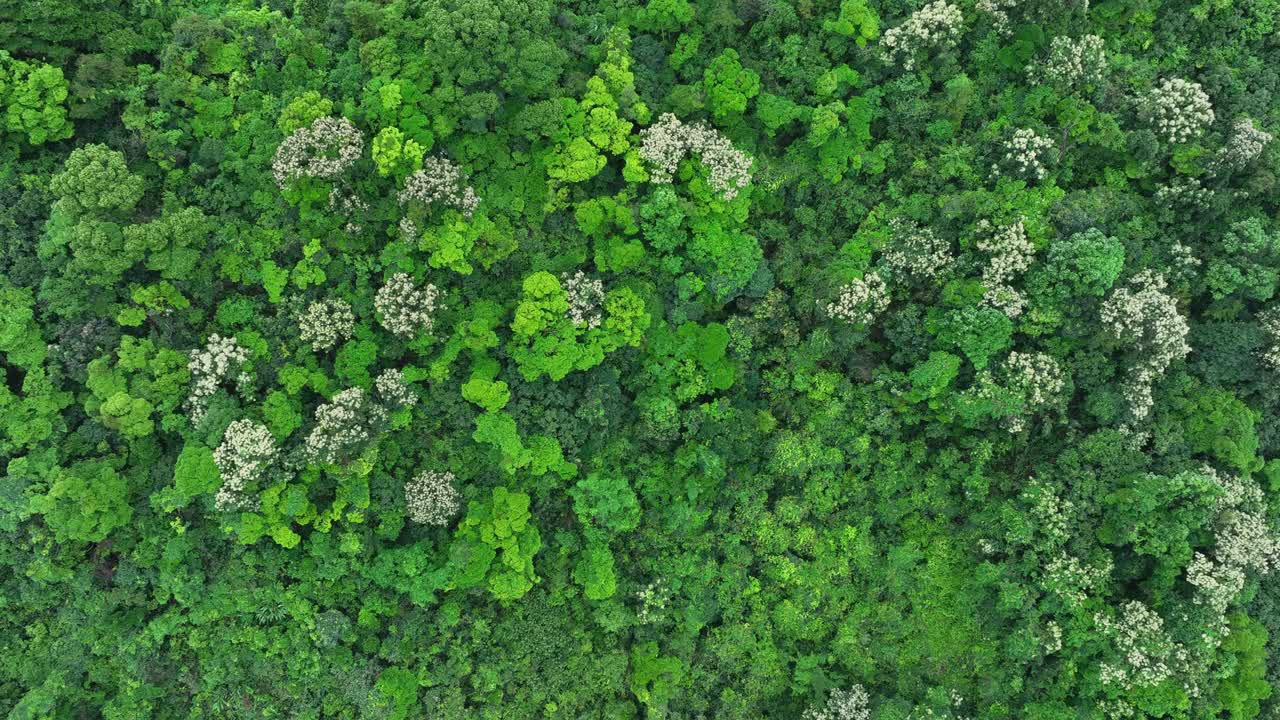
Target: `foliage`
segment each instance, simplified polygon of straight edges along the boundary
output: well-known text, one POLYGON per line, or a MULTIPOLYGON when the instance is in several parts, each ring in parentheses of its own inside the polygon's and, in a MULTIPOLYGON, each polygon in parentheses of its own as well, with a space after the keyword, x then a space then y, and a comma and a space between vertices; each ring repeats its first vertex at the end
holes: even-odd
POLYGON ((1280 54, 1271 4, 1202 0, 1038 2, 394 0, 0 1, 0 703, 13 719, 669 718, 1243 720, 1280 713, 1280 530, 1279 184, 1280 54))

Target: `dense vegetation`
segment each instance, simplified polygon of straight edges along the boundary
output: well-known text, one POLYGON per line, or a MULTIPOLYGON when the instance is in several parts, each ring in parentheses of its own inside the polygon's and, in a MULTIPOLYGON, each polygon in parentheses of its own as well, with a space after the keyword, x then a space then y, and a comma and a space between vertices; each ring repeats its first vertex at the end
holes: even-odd
POLYGON ((318 718, 884 720, 1280 717, 1280 571, 1280 142, 1280 3, 1269 0, 427 0, 0 0, 0 704, 10 720, 318 718))

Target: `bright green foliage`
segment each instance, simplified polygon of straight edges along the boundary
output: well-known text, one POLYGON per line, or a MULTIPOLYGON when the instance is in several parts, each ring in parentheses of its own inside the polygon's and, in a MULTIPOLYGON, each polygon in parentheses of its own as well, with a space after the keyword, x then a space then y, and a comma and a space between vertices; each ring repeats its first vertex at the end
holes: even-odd
POLYGON ((131 211, 143 196, 144 178, 130 173, 126 166, 123 154, 99 143, 78 147, 69 155, 61 172, 53 176, 50 182, 50 189, 58 198, 57 210, 73 219, 88 216, 114 216, 131 211))
POLYGON ((48 438, 61 423, 58 417, 60 411, 72 403, 73 395, 60 389, 45 369, 48 348, 35 321, 34 300, 30 291, 10 286, 0 281, 0 302, 6 311, 0 314, 0 369, 5 371, 7 382, 0 385, 0 453, 11 454, 23 448, 33 447, 48 438), (13 382, 16 372, 21 372, 21 384, 13 382))
POLYGON ((1232 224, 1216 248, 1205 272, 1205 281, 1212 295, 1216 299, 1239 293, 1251 300, 1266 301, 1274 296, 1280 276, 1275 266, 1280 259, 1280 234, 1270 230, 1259 217, 1232 224))
POLYGON ((614 557, 606 544, 589 543, 583 553, 574 569, 574 580, 583 587, 584 596, 589 600, 600 601, 608 599, 616 593, 616 578, 614 557))
POLYGON ((640 702, 654 711, 661 712, 675 692, 679 683, 683 681, 685 668, 678 658, 660 656, 656 642, 651 641, 633 647, 631 658, 631 690, 640 702))
POLYGON ((993 308, 968 306, 951 312, 939 322, 938 340, 944 344, 958 348, 970 361, 977 371, 986 368, 991 358, 1009 347, 1013 331, 1013 324, 1005 314, 993 308))
POLYGON ((426 148, 411 138, 407 138, 398 128, 388 127, 380 131, 372 140, 372 155, 379 174, 385 176, 404 177, 421 168, 426 148))
POLYGON ((113 363, 109 357, 95 359, 88 364, 86 386, 93 394, 85 400, 85 411, 100 416, 103 424, 130 439, 145 437, 154 431, 153 414, 159 414, 165 424, 172 426, 180 421, 176 415, 190 376, 187 366, 188 358, 182 353, 158 346, 149 339, 139 340, 131 336, 124 336, 116 353, 118 359, 113 363))
POLYGON ((219 471, 213 459, 213 453, 210 448, 197 442, 187 442, 178 457, 174 468, 172 488, 167 488, 156 496, 161 507, 168 511, 187 506, 193 499, 215 492, 220 484, 219 471))
POLYGON ((469 259, 478 259, 487 268, 510 252, 514 248, 506 247, 509 235, 498 228, 485 212, 481 211, 469 218, 456 211, 449 211, 444 214, 441 222, 424 230, 419 241, 419 248, 430 253, 429 264, 434 268, 446 268, 464 275, 469 275, 474 270, 469 259), (476 249, 478 245, 499 251, 495 255, 481 256, 476 249))
POLYGON ((725 390, 733 385, 736 374, 734 366, 725 356, 730 337, 725 326, 714 323, 703 327, 695 323, 685 323, 673 332, 667 325, 659 325, 652 338, 650 349, 656 361, 649 369, 655 380, 654 392, 663 387, 679 401, 686 402, 699 396, 725 390))
POLYGON ((560 380, 574 370, 585 370, 602 363, 606 354, 626 345, 638 345, 651 320, 642 300, 631 290, 623 288, 608 292, 604 304, 604 319, 600 328, 589 328, 575 324, 568 315, 569 305, 565 292, 555 276, 545 272, 539 272, 526 277, 523 283, 522 300, 516 308, 511 324, 512 337, 508 349, 526 380, 534 380, 545 374, 553 380, 560 380))
POLYGON ((70 138, 75 129, 67 118, 68 85, 61 68, 40 63, 30 63, 14 59, 6 50, 0 50, 0 110, 4 112, 5 130, 23 134, 30 146, 70 138))
POLYGON ((1116 238, 1105 235, 1097 229, 1091 229, 1054 243, 1050 247, 1046 264, 1042 275, 1043 281, 1056 294, 1066 293, 1077 296, 1102 296, 1114 285, 1121 272, 1124 262, 1124 248, 1116 238))
POLYGON ((1262 469, 1261 459, 1257 457, 1259 442, 1256 427, 1259 418, 1255 412, 1229 392, 1183 380, 1170 395, 1168 403, 1156 417, 1156 427, 1161 434, 1177 438, 1192 453, 1210 458, 1220 465, 1241 473, 1249 473, 1262 469))
POLYGON ((184 279, 189 277, 200 257, 201 251, 206 243, 211 228, 207 218, 197 208, 185 208, 177 211, 165 213, 155 220, 148 223, 124 227, 124 252, 127 256, 143 258, 147 269, 160 272, 161 276, 170 279, 184 279))
POLYGON ((629 52, 630 40, 625 32, 615 31, 605 40, 606 57, 595 75, 587 81, 585 93, 580 102, 562 99, 564 118, 562 128, 557 134, 558 147, 548 163, 547 173, 550 178, 571 183, 580 183, 595 177, 607 164, 607 155, 622 156, 631 148, 630 137, 634 124, 623 116, 646 122, 650 113, 636 93, 629 52))
POLYGON ((576 341, 579 332, 567 316, 569 305, 558 278, 546 272, 539 272, 526 277, 522 284, 521 302, 517 307, 510 327, 514 345, 510 351, 525 378, 531 381, 545 374, 555 381, 561 379, 575 368, 583 355, 576 341))
POLYGON ((333 102, 314 90, 308 90, 291 101, 281 112, 276 124, 281 132, 289 134, 301 128, 309 126, 318 118, 331 116, 333 109, 333 102))
POLYGON ((588 535, 594 531, 612 535, 629 532, 638 526, 640 519, 640 508, 635 494, 625 478, 592 473, 578 482, 570 492, 574 502, 574 509, 580 522, 588 529, 588 535))
POLYGON ((1280 103, 1275 13, 1265 2, 1114 0, 1056 6, 1013 2, 414 0, 6 1, 0 4, 0 707, 16 720, 220 720, 802 718, 1025 720, 1250 720, 1280 713, 1280 602, 1275 591, 1280 494, 1280 253, 1276 244, 1280 103), (388 281, 403 272, 435 300, 388 281), (338 340, 320 353, 304 334, 338 340))
POLYGON ((418 684, 417 679, 411 671, 399 667, 387 667, 379 676, 375 686, 377 696, 374 704, 381 716, 389 720, 405 720, 417 703, 418 684))
POLYGON ((52 210, 45 240, 41 244, 41 256, 52 258, 69 251, 68 271, 94 285, 111 285, 127 270, 143 258, 145 242, 127 243, 119 220, 126 218, 140 200, 143 192, 143 178, 129 173, 122 154, 103 145, 95 144, 78 148, 68 157, 63 172, 52 176, 49 189, 59 198, 52 210))
POLYGON ((523 597, 538 580, 533 567, 533 559, 542 542, 536 526, 531 523, 530 497, 522 493, 513 493, 504 487, 495 487, 491 498, 470 503, 465 519, 458 526, 450 551, 451 587, 462 588, 485 586, 498 601, 512 601, 523 597))
POLYGON ((47 345, 41 336, 39 326, 35 323, 34 300, 31 291, 6 284, 0 284, 0 306, 5 307, 5 312, 0 314, 0 353, 4 353, 5 362, 24 368, 37 368, 43 364, 47 356, 47 345))
POLYGON ((824 30, 844 36, 853 38, 859 47, 865 47, 868 41, 876 39, 879 34, 879 17, 873 9, 867 7, 865 0, 841 0, 839 14, 835 20, 824 21, 823 26, 824 30))
POLYGON ((745 112, 748 100, 759 94, 761 86, 759 74, 745 67, 741 64, 738 52, 732 48, 726 48, 708 66, 703 77, 703 85, 711 110, 717 119, 722 120, 738 117, 745 112))
POLYGON ((929 400, 939 397, 951 384, 958 374, 962 362, 960 358, 947 352, 935 351, 930 353, 928 359, 912 369, 909 375, 912 391, 909 397, 915 401, 929 400))
POLYGON ((1220 713, 1225 711, 1232 720, 1241 720, 1258 717, 1260 708, 1259 701, 1271 698, 1274 689, 1266 679, 1266 647, 1269 635, 1265 627, 1260 623, 1241 614, 1231 616, 1230 634, 1224 642, 1223 650, 1235 657, 1234 673, 1223 679, 1213 696, 1220 709, 1220 713))
POLYGON ((651 31, 672 32, 676 31, 688 24, 694 18, 694 9, 688 0, 649 0, 645 6, 636 12, 636 26, 642 29, 651 31))
POLYGON ((78 463, 58 472, 46 493, 32 498, 31 510, 43 514, 45 521, 61 541, 69 542, 99 542, 115 529, 127 523, 132 516, 133 510, 129 503, 127 482, 108 462, 96 460, 78 463))
POLYGON ((461 386, 461 391, 464 398, 488 412, 496 412, 506 406, 510 398, 510 393, 506 382, 495 380, 500 367, 498 363, 487 358, 475 364, 469 380, 461 386))
POLYGON ((554 438, 536 435, 529 436, 526 443, 518 433, 514 420, 507 412, 498 411, 483 413, 476 418, 472 440, 491 445, 498 449, 499 465, 507 474, 515 474, 518 469, 526 468, 533 476, 541 476, 550 471, 565 479, 573 477, 577 471, 574 465, 564 460, 561 446, 554 438))

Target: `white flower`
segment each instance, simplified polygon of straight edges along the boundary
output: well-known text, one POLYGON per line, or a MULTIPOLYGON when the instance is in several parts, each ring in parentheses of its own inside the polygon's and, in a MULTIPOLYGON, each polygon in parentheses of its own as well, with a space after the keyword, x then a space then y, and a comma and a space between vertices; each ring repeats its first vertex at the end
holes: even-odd
POLYGON ((436 157, 429 157, 423 160, 423 168, 415 172, 406 179, 404 189, 399 193, 398 200, 403 205, 414 202, 425 205, 439 203, 456 208, 470 218, 480 201, 473 188, 465 182, 462 170, 459 166, 446 158, 436 157))
POLYGON ((841 287, 837 299, 824 307, 828 317, 852 324, 869 324, 887 308, 890 300, 886 284, 877 272, 871 271, 863 277, 841 287))
POLYGON ((1023 221, 1020 219, 1011 225, 996 227, 986 220, 981 221, 978 228, 984 237, 977 242, 977 249, 991 255, 988 265, 983 270, 983 284, 986 289, 983 303, 1001 310, 1011 319, 1020 315, 1026 300, 1009 284, 1029 267, 1034 258, 1035 246, 1027 237, 1023 221))
POLYGON ((213 453, 213 460, 218 469, 222 484, 215 497, 215 507, 220 510, 251 510, 257 507, 256 499, 246 495, 246 485, 262 476, 278 456, 273 435, 265 426, 247 419, 233 421, 226 429, 222 442, 213 453))
POLYGON ((249 355, 247 350, 239 345, 234 337, 224 337, 213 333, 209 338, 205 349, 192 352, 188 366, 192 380, 192 386, 187 402, 190 412, 190 419, 193 424, 199 423, 206 412, 209 400, 216 392, 220 384, 234 374, 238 381, 245 377, 238 371, 248 359, 249 355))
POLYGON ((1199 137, 1215 118, 1210 99, 1199 84, 1179 78, 1167 78, 1145 95, 1139 103, 1139 113, 1153 128, 1158 134, 1170 143, 1182 143, 1199 137))
POLYGON ((1053 141, 1038 134, 1033 129, 1023 128, 1014 131, 1011 137, 1002 143, 1002 153, 992 169, 995 172, 999 173, 1003 170, 1016 176, 1034 180, 1043 179, 1047 174, 1046 159, 1049 152, 1055 146, 1053 141))
POLYGON ((803 720, 870 720, 870 698, 864 687, 856 683, 847 690, 832 690, 828 696, 825 704, 821 709, 810 708, 803 714, 803 720))
POLYGON ((1147 416, 1154 402, 1151 393, 1153 384, 1171 363, 1184 357, 1191 351, 1186 339, 1189 332, 1187 321, 1178 313, 1176 299, 1163 292, 1167 284, 1163 277, 1150 271, 1144 271, 1132 279, 1129 286, 1116 290, 1101 306, 1101 318, 1104 328, 1116 339, 1132 346, 1136 363, 1131 369, 1123 386, 1134 418, 1140 420, 1147 416))
POLYGON ((1214 170, 1237 170, 1245 168, 1256 160, 1274 137, 1270 134, 1256 127, 1249 118, 1238 118, 1233 125, 1231 133, 1226 144, 1220 149, 1214 163, 1214 170))
POLYGON ((299 317, 298 321, 301 341, 309 343, 317 350, 326 350, 332 348, 340 341, 350 338, 354 329, 355 317, 350 305, 343 299, 325 299, 311 303, 299 317))
POLYGON ((434 285, 429 284, 424 288, 418 288, 409 275, 405 273, 398 273, 388 280, 386 284, 376 292, 374 304, 382 325, 389 331, 402 337, 411 338, 421 330, 431 332, 434 321, 434 314, 441 309, 438 303, 439 294, 434 285))
POLYGON ((882 262, 896 284, 912 280, 920 282, 937 280, 951 265, 954 259, 951 254, 949 241, 939 237, 929 228, 922 227, 913 221, 895 217, 889 224, 891 233, 889 245, 883 251, 882 262))
POLYGON ((331 180, 336 178, 359 159, 363 150, 363 136, 351 122, 344 118, 322 117, 315 120, 310 126, 298 129, 281 143, 273 159, 272 170, 276 182, 282 189, 298 179, 309 177, 331 180))
POLYGON ((566 314, 575 325, 598 328, 602 321, 602 307, 605 296, 602 280, 589 278, 580 270, 573 274, 563 273, 560 278, 569 306, 566 314))
POLYGON ((688 153, 697 154, 708 171, 708 183, 727 201, 732 200, 751 180, 752 159, 734 148, 731 142, 717 131, 703 124, 685 125, 672 113, 664 113, 655 124, 641 131, 642 142, 639 155, 649 168, 651 181, 660 184, 670 184, 680 162, 688 153))
POLYGON ((361 388, 349 388, 336 394, 330 402, 317 408, 315 417, 316 423, 305 442, 305 449, 309 461, 314 463, 339 464, 346 461, 370 441, 387 419, 385 410, 370 400, 361 388))
POLYGON ((914 13, 904 22, 884 33, 882 43, 887 59, 891 62, 901 59, 904 70, 914 70, 918 53, 932 49, 945 49, 956 46, 960 38, 963 16, 958 6, 950 4, 944 0, 935 0, 914 13))
POLYGON ((418 399, 414 391, 406 382, 402 371, 398 369, 386 369, 375 380, 375 385, 379 398, 386 404, 395 409, 401 409, 415 405, 418 399))
POLYGON ((1104 75, 1107 65, 1103 39, 1095 35, 1084 35, 1077 39, 1059 36, 1051 41, 1048 56, 1041 64, 1028 67, 1028 73, 1034 79, 1039 77, 1051 84, 1064 89, 1073 89, 1085 84, 1098 82, 1104 75))
POLYGON ((455 478, 452 473, 444 472, 423 471, 405 484, 404 489, 406 505, 409 517, 414 523, 442 526, 447 525, 460 509, 460 496, 454 485, 455 478))

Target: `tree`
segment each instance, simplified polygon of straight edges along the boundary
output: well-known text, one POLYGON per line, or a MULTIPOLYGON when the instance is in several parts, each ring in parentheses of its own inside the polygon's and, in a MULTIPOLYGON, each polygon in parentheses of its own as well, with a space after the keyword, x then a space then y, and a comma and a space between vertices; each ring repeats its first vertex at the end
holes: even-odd
POLYGON ((533 567, 533 558, 543 543, 536 527, 530 523, 529 496, 522 493, 513 493, 504 487, 495 487, 490 498, 469 503, 467 514, 455 533, 450 550, 450 576, 449 587, 462 589, 483 586, 499 601, 507 602, 523 597, 538 580, 533 567))
POLYGON ((24 134, 29 145, 38 145, 71 137, 75 129, 67 119, 68 84, 60 68, 38 63, 29 63, 13 59, 9 52, 0 50, 0 109, 4 110, 5 126, 9 131, 24 134))
POLYGON ((34 512, 41 513, 60 541, 67 542, 99 542, 115 529, 126 524, 134 513, 129 503, 127 483, 107 461, 93 460, 77 463, 58 472, 46 493, 32 498, 31 507, 34 512))
POLYGON ((711 109, 717 120, 725 120, 739 117, 746 111, 747 101, 759 94, 760 88, 760 77, 758 73, 746 68, 741 64, 738 52, 732 48, 726 48, 708 65, 703 78, 703 84, 711 109))

